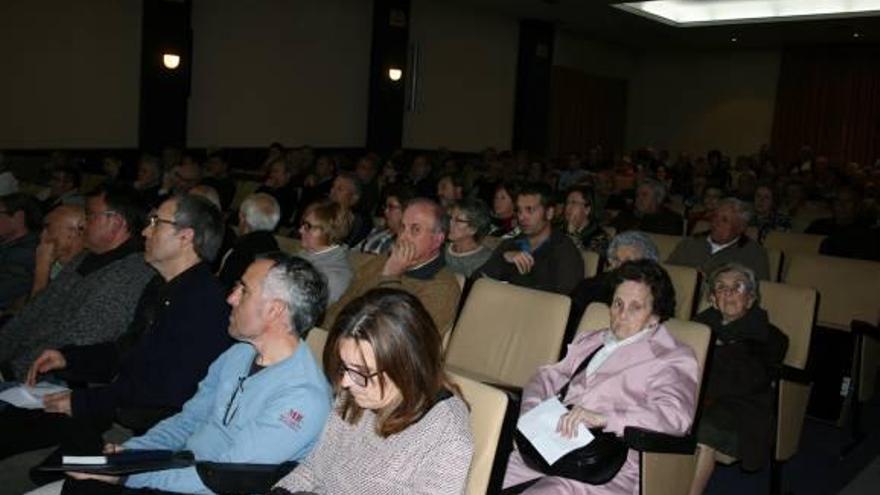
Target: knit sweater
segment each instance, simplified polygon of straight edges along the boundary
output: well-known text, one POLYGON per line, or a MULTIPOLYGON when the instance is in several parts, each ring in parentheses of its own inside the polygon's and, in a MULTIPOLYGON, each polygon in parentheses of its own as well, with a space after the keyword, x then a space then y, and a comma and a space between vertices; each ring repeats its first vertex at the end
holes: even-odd
POLYGON ((339 300, 349 287, 354 276, 352 268, 348 258, 348 252, 342 245, 337 245, 317 253, 313 253, 305 250, 299 252, 297 255, 313 264, 316 269, 326 277, 329 295, 328 296, 328 304, 332 304, 339 300))
POLYGON ((319 494, 344 495, 348 494, 373 495, 460 494, 464 491, 473 450, 473 440, 469 425, 469 414, 466 404, 455 395, 434 405, 426 415, 403 431, 383 438, 375 433, 376 414, 367 410, 356 425, 349 424, 336 413, 332 414, 316 448, 297 468, 279 482, 271 493, 281 495, 303 491, 319 494))
POLYGON ((457 273, 469 278, 473 272, 482 267, 492 254, 492 250, 482 245, 475 249, 466 253, 457 253, 452 250, 453 245, 450 243, 444 251, 446 265, 453 273, 457 273))
POLYGON ((66 345, 85 345, 114 340, 127 329, 132 318, 143 289, 157 273, 145 262, 141 251, 133 251, 83 275, 78 269, 83 262, 90 259, 88 254, 80 255, 65 266, 61 273, 14 318, 0 330, 0 363, 8 362, 15 377, 23 379, 34 359, 45 349, 57 349, 66 345))

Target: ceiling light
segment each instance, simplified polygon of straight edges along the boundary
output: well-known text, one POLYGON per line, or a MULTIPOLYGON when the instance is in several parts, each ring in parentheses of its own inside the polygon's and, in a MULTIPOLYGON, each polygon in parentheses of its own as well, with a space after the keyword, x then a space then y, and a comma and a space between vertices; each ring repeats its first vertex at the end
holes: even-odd
POLYGON ((734 43, 738 42, 738 38, 735 36, 730 38, 730 41, 734 43))
POLYGON ((398 68, 393 68, 388 69, 388 76, 391 81, 395 81, 395 82, 400 80, 402 76, 402 70, 398 68))
POLYGON ((655 0, 614 4, 612 6, 625 11, 678 27, 788 21, 831 18, 869 16, 880 14, 880 0, 655 0))
POLYGON ((857 32, 854 32, 852 35, 853 38, 860 38, 862 36, 861 33, 857 32))
POLYGON ((166 68, 171 70, 175 69, 179 66, 180 62, 180 55, 165 53, 167 54, 163 54, 163 64, 166 68))

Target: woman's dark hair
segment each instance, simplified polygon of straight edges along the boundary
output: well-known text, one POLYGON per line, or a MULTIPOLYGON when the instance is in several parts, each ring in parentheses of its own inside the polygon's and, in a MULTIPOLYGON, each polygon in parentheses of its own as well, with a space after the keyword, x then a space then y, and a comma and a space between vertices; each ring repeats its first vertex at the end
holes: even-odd
POLYGON ((395 183, 387 186, 382 193, 383 198, 381 206, 383 206, 389 197, 393 197, 397 199, 401 206, 405 204, 416 197, 415 190, 410 185, 403 183, 395 183))
POLYGON ((623 282, 630 281, 643 283, 650 288, 653 300, 652 307, 652 313, 658 317, 661 323, 673 317, 675 313, 676 301, 675 289, 666 270, 655 261, 643 259, 625 262, 612 273, 612 290, 615 291, 623 282))
POLYGON ((592 225, 597 223, 600 217, 596 202, 596 197, 594 189, 589 186, 580 184, 572 186, 566 191, 564 196, 561 199, 564 204, 567 200, 568 196, 573 193, 579 193, 585 202, 585 206, 591 208, 588 216, 589 222, 592 225))
POLYGON ((328 337, 323 356, 325 371, 340 399, 339 414, 347 423, 356 424, 364 412, 349 392, 340 386, 342 363, 339 354, 340 341, 347 338, 370 344, 375 354, 377 379, 383 395, 387 384, 386 377, 399 389, 401 398, 392 411, 384 412, 376 423, 376 434, 385 437, 403 431, 422 417, 433 405, 436 397, 444 389, 460 394, 459 390, 449 379, 443 369, 441 338, 431 317, 418 299, 409 293, 398 289, 378 288, 369 291, 348 304, 336 319, 328 337))

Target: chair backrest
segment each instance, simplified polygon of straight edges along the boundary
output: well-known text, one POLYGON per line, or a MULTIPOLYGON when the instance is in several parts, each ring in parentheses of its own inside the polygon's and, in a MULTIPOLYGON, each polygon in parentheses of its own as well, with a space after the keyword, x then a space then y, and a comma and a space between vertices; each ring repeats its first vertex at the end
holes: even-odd
POLYGON ((368 262, 374 259, 379 255, 374 254, 364 253, 354 250, 350 250, 348 253, 348 258, 353 270, 355 273, 368 262))
POLYGON ((708 232, 711 228, 711 221, 705 220, 697 220, 689 231, 695 234, 708 232))
POLYGON ((520 387, 524 386, 539 366, 557 362, 570 307, 570 300, 567 296, 525 288, 488 279, 483 277, 475 282, 454 329, 446 356, 447 365, 455 371, 485 381, 520 387))
POLYGON ((597 274, 599 269, 600 255, 594 251, 586 250, 581 250, 581 252, 584 262, 585 273, 584 274, 585 278, 592 278, 597 274))
POLYGON ((463 291, 466 280, 466 278, 463 274, 459 273, 454 273, 455 278, 460 290, 463 291))
POLYGON ((680 319, 687 320, 692 316, 699 278, 696 268, 663 263, 661 264, 668 274, 671 280, 675 290, 676 302, 675 317, 680 319))
POLYGON ((780 271, 783 255, 781 250, 773 248, 767 248, 765 245, 765 251, 768 257, 770 281, 775 282, 780 280, 780 271))
POLYGON ((319 365, 323 365, 323 351, 329 335, 328 331, 318 327, 314 327, 308 334, 306 338, 306 342, 319 365))
POLYGON ((245 180, 236 181, 236 190, 231 207, 233 210, 237 210, 246 197, 253 193, 259 188, 261 184, 260 182, 245 180))
POLYGON ((816 289, 819 295, 817 325, 848 331, 852 320, 857 319, 876 325, 880 319, 880 305, 877 298, 880 293, 880 262, 867 261, 827 256, 802 254, 791 256, 784 282, 788 284, 816 289))
POLYGON ((788 257, 797 254, 818 254, 821 243, 826 236, 791 232, 770 231, 767 235, 763 243, 764 247, 780 250, 788 257))
POLYGON ((610 314, 608 305, 600 302, 594 302, 589 304, 580 321, 577 332, 594 331, 610 327, 610 314))
POLYGON ((678 244, 683 238, 679 236, 651 233, 646 233, 652 240, 655 244, 657 246, 661 262, 666 261, 675 249, 678 244))
POLYGON ((470 407, 470 424, 474 439, 474 450, 469 471, 466 491, 467 495, 481 495, 486 494, 503 425, 508 402, 506 394, 496 388, 450 372, 451 379, 459 386, 463 397, 470 407))
POLYGON ((280 250, 288 254, 294 254, 298 253, 301 249, 301 244, 299 240, 284 236, 279 235, 275 235, 275 238, 279 246, 280 250))
POLYGON ((816 289, 800 287, 778 283, 762 281, 759 287, 761 307, 767 311, 770 322, 781 330, 789 339, 789 344, 784 363, 795 368, 805 369, 808 355, 817 299, 816 289))

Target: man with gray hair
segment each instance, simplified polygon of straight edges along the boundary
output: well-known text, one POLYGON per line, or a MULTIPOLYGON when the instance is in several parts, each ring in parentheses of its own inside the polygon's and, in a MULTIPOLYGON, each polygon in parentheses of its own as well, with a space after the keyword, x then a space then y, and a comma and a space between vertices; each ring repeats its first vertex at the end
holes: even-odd
POLYGON ((653 233, 678 236, 683 234, 683 217, 663 206, 667 194, 666 187, 657 180, 648 178, 640 182, 636 190, 635 199, 632 210, 621 211, 611 224, 619 232, 627 230, 636 230, 653 233))
MULTIPOLYGON (((239 341, 213 362, 194 396, 186 402, 182 411, 122 445, 107 444, 104 451, 113 452, 130 449, 190 450, 200 461, 273 464, 304 458, 316 444, 331 409, 331 390, 323 371, 303 341, 324 310, 327 299, 327 288, 323 278, 313 266, 305 260, 280 253, 274 253, 251 263, 226 301, 233 307, 229 323, 229 335, 239 341)), ((94 483, 124 484, 126 488, 158 490, 179 493, 210 493, 194 466, 136 474, 124 478, 74 473, 75 481, 67 481, 75 493, 94 493, 94 483)), ((112 493, 105 484, 99 493, 112 493)))
POLYGON ((273 233, 280 220, 281 214, 280 206, 273 196, 266 193, 255 193, 246 197, 239 208, 238 235, 232 246, 223 256, 218 276, 222 284, 229 290, 238 281, 246 269, 258 255, 278 251, 279 247, 273 233))
POLYGON ((682 239, 668 259, 669 264, 689 266, 696 268, 706 276, 722 265, 729 263, 738 263, 752 269, 760 280, 770 280, 770 273, 768 257, 764 248, 744 234, 751 216, 750 206, 737 198, 729 197, 720 201, 712 216, 709 236, 702 234, 682 239))

